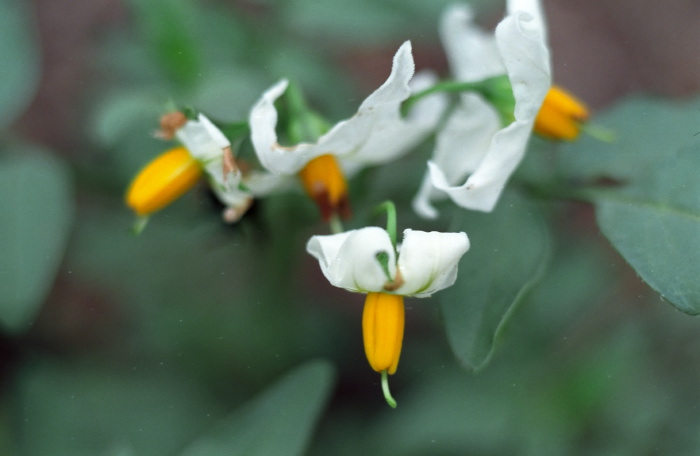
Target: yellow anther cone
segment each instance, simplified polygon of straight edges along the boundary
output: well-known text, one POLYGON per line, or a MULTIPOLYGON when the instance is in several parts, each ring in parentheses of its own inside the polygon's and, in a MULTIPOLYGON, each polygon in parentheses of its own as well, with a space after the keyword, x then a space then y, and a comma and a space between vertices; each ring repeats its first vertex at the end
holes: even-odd
POLYGON ((318 205, 324 220, 328 221, 332 215, 337 214, 344 218, 349 217, 350 213, 347 192, 347 186, 345 178, 341 169, 337 161, 333 155, 327 154, 315 158, 308 162, 306 165, 299 173, 302 185, 306 192, 318 205))
POLYGON ((403 296, 376 292, 367 293, 363 314, 363 333, 365 352, 370 365, 377 372, 386 371, 390 374, 394 374, 397 368, 401 351, 403 337, 405 316, 403 296))
POLYGON ((547 138, 559 140, 566 140, 570 141, 576 139, 580 133, 581 125, 589 119, 589 113, 587 107, 579 100, 571 94, 557 86, 553 86, 548 92, 544 100, 541 108, 536 118, 534 128, 535 132, 547 138))
POLYGON ((145 166, 132 182, 126 194, 126 203, 138 216, 146 216, 161 209, 169 204, 193 187, 202 174, 201 166, 189 153, 184 147, 177 147, 162 154, 145 166))

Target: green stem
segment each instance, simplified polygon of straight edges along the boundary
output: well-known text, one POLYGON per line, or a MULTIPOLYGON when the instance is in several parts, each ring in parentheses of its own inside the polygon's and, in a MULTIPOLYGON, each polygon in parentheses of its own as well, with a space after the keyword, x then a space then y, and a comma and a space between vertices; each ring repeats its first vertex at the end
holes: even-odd
POLYGON ((383 394, 386 401, 390 407, 395 408, 397 407, 397 401, 393 398, 389 389, 388 378, 388 373, 386 369, 381 372, 381 382, 383 394))
POLYGON ((378 205, 375 212, 380 212, 385 211, 387 216, 387 226, 386 230, 389 236, 395 251, 397 244, 397 218, 395 205, 392 201, 388 200, 378 205))
POLYGON ((402 116, 405 116, 415 104, 421 99, 429 95, 442 92, 451 93, 458 93, 466 91, 479 91, 482 85, 480 82, 463 82, 446 80, 448 81, 442 81, 429 88, 416 93, 412 95, 404 101, 401 107, 401 112, 402 116))
POLYGON ((138 216, 131 228, 131 233, 136 236, 140 235, 141 233, 145 228, 149 220, 149 216, 138 216))
POLYGON ((341 220, 338 214, 334 213, 333 213, 329 221, 329 225, 331 233, 334 234, 338 234, 344 232, 344 228, 341 220))
POLYGON ((616 135, 614 131, 603 127, 591 124, 580 124, 580 130, 593 138, 602 142, 609 143, 613 143, 616 139, 616 135))

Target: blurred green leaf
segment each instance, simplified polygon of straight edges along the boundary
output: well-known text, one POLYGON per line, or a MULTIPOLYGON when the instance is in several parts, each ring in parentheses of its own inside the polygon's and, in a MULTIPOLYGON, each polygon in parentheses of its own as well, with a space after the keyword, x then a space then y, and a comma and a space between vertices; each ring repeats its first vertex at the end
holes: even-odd
POLYGON ((611 130, 615 136, 614 142, 605 142, 584 134, 576 141, 572 143, 562 144, 560 159, 561 170, 566 176, 586 180, 593 180, 599 178, 610 178, 623 181, 633 180, 646 174, 659 163, 672 156, 681 146, 700 143, 700 137, 693 136, 700 130, 700 98, 687 102, 681 102, 645 97, 634 97, 614 105, 610 110, 595 117, 593 121, 595 125, 611 130))
POLYGON ((18 378, 16 396, 19 437, 22 454, 37 456, 48 455, 92 456, 97 455, 171 455, 221 414, 220 406, 213 402, 179 372, 170 371, 160 363, 154 366, 141 364, 125 369, 88 364, 64 363, 42 361, 28 364, 18 378))
MULTIPOLYGON (((154 131, 158 128, 160 115, 164 113, 166 98, 159 99, 153 96, 153 89, 144 88, 137 90, 121 90, 108 98, 97 107, 94 117, 94 128, 92 129, 95 139, 105 146, 114 146, 130 137, 138 135, 148 138, 150 130, 154 131)), ((143 153, 139 154, 143 157, 143 153)))
MULTIPOLYGON (((311 38, 323 37, 324 43, 332 43, 375 46, 403 40, 421 38, 425 41, 425 35, 436 37, 437 33, 439 17, 444 8, 450 4, 452 0, 432 0, 427 2, 419 0, 357 0, 350 2, 343 0, 328 0, 321 2, 310 0, 297 0, 285 2, 281 15, 286 23, 300 33, 311 38)), ((470 5, 476 9, 485 9, 499 3, 492 0, 471 0, 470 5)))
POLYGON ((140 25, 141 31, 153 54, 167 74, 174 81, 184 86, 190 86, 201 73, 201 65, 195 24, 199 13, 197 3, 187 0, 131 0, 130 3, 140 25))
POLYGON ((2 66, 0 73, 0 129, 4 128, 16 118, 30 101, 39 82, 39 51, 37 46, 32 23, 30 19, 31 13, 28 7, 31 3, 12 0, 0 0, 0 59, 2 66))
POLYGON ((645 178, 636 180, 634 184, 617 190, 602 191, 594 193, 598 222, 603 232, 613 245, 647 283, 681 311, 693 315, 700 314, 700 180, 697 173, 700 168, 700 145, 682 149, 674 155, 670 155, 645 178))
POLYGON ((541 274, 548 257, 550 241, 546 227, 535 205, 514 194, 505 193, 493 213, 483 214, 459 210, 449 231, 465 231, 471 240, 471 248, 462 260, 457 282, 451 287, 441 292, 439 296, 449 342, 458 359, 469 369, 478 369, 486 364, 493 351, 498 332, 523 294, 541 274))
POLYGON ((301 455, 306 447, 331 390, 334 375, 332 367, 326 362, 316 361, 304 365, 286 376, 250 403, 222 421, 217 427, 195 442, 183 452, 181 456, 210 456, 225 455, 266 456, 270 455, 281 456, 301 455))
POLYGON ((27 329, 51 287, 65 247, 73 213, 73 205, 68 170, 63 163, 47 154, 25 148, 0 160, 0 213, 4 215, 0 221, 0 323, 5 329, 15 333, 27 329))

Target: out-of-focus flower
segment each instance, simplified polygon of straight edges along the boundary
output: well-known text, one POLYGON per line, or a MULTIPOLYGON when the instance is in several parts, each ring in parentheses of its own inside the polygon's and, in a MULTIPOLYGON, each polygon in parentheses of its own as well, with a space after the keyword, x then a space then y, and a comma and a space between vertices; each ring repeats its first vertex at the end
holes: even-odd
POLYGON ((536 118, 533 131, 547 138, 555 140, 564 140, 571 141, 576 139, 581 131, 581 126, 589 119, 589 112, 586 106, 578 99, 560 87, 554 85, 547 93, 541 108, 536 118))
POLYGON ((483 211, 492 211, 507 181, 522 159, 536 118, 551 83, 549 53, 546 44, 546 33, 539 2, 535 0, 508 0, 507 5, 508 14, 497 26, 494 34, 486 33, 473 23, 471 11, 465 6, 453 6, 444 13, 441 25, 441 36, 455 79, 468 82, 483 80, 507 74, 515 103, 512 122, 504 126, 500 114, 489 101, 474 93, 462 93, 460 102, 437 137, 434 155, 428 166, 429 170, 414 201, 414 208, 421 216, 432 218, 437 217, 437 210, 431 205, 432 200, 448 197, 461 207, 483 211))
POLYGON ((274 103, 287 90, 288 82, 283 80, 268 89, 254 107, 250 115, 251 138, 258 157, 263 167, 273 174, 289 176, 300 175, 303 185, 316 201, 323 200, 320 204, 325 218, 330 212, 342 215, 347 209, 347 195, 343 175, 354 172, 363 167, 388 162, 398 158, 419 142, 435 127, 445 106, 445 100, 440 96, 433 96, 420 101, 403 117, 401 111, 401 104, 415 91, 421 90, 436 81, 433 76, 425 74, 414 76, 414 65, 410 42, 405 42, 394 56, 391 74, 384 84, 367 98, 352 117, 339 122, 319 137, 311 141, 285 146, 279 144, 276 130, 278 115, 274 103), (308 166, 316 169, 303 171, 308 166))
POLYGON ((469 240, 465 233, 446 233, 405 230, 402 244, 398 246, 398 254, 387 231, 378 227, 367 227, 332 235, 313 236, 307 244, 307 251, 318 260, 323 273, 332 285, 356 292, 367 293, 363 315, 363 336, 366 356, 371 367, 382 374, 382 383, 389 405, 396 406, 388 391, 387 375, 396 372, 402 344, 404 324, 403 296, 426 297, 453 284, 456 279, 459 260, 469 247, 469 240))
POLYGON ((146 217, 168 205, 192 187, 202 175, 206 175, 212 190, 226 207, 223 214, 225 221, 236 222, 252 203, 252 193, 242 185, 242 175, 233 158, 229 140, 207 117, 201 114, 194 120, 187 120, 182 113, 176 112, 165 115, 161 120, 161 137, 168 139, 177 138, 183 146, 171 150, 154 159, 136 177, 127 191, 126 202, 139 216, 146 217))

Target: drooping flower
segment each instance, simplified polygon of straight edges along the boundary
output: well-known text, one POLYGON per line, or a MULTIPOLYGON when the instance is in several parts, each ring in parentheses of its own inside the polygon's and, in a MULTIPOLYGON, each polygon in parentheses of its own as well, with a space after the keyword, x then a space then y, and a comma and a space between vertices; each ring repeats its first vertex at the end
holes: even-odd
POLYGON ((356 292, 367 293, 363 315, 363 337, 366 356, 371 367, 382 375, 382 386, 389 405, 396 406, 388 391, 387 375, 393 374, 397 370, 403 338, 404 320, 403 296, 427 297, 440 290, 451 286, 456 280, 459 260, 469 247, 469 240, 465 233, 446 233, 405 230, 402 244, 395 249, 388 231, 378 227, 368 227, 331 235, 313 236, 307 244, 307 251, 318 259, 322 272, 332 285, 356 292))
POLYGON ((391 74, 382 86, 365 99, 353 116, 336 124, 325 133, 313 140, 286 146, 279 144, 276 130, 278 113, 273 103, 287 90, 288 82, 284 79, 268 89, 253 108, 250 115, 251 139, 258 157, 264 168, 274 175, 300 176, 304 187, 311 197, 318 202, 325 217, 333 213, 342 214, 347 208, 347 187, 344 176, 363 167, 387 162, 396 159, 418 143, 436 126, 446 102, 441 96, 430 97, 418 103, 403 117, 401 111, 401 105, 412 93, 433 84, 435 79, 432 75, 424 74, 414 76, 414 65, 410 42, 405 42, 394 56, 391 74), (304 170, 308 165, 316 170, 304 170))
POLYGON ((513 121, 504 126, 497 110, 487 101, 475 93, 460 94, 460 103, 437 136, 436 147, 432 160, 428 164, 428 172, 414 201, 414 208, 418 214, 430 218, 437 217, 437 210, 431 205, 432 200, 448 197, 459 206, 480 211, 491 211, 497 202, 506 183, 522 159, 537 115, 551 84, 549 53, 546 44, 546 32, 538 0, 507 0, 508 15, 496 26, 495 34, 486 33, 473 23, 471 11, 465 6, 453 6, 446 11, 441 24, 441 35, 452 71, 458 80, 472 82, 507 74, 515 102, 513 121))
POLYGON ((161 122, 161 136, 167 139, 176 138, 183 146, 165 152, 143 168, 133 181, 127 192, 126 202, 139 216, 146 217, 168 205, 192 187, 202 175, 206 176, 212 190, 226 207, 223 214, 225 221, 236 222, 252 203, 252 193, 241 185, 242 175, 233 158, 229 140, 207 117, 201 114, 194 120, 187 120, 182 113, 176 112, 165 115, 161 122))

